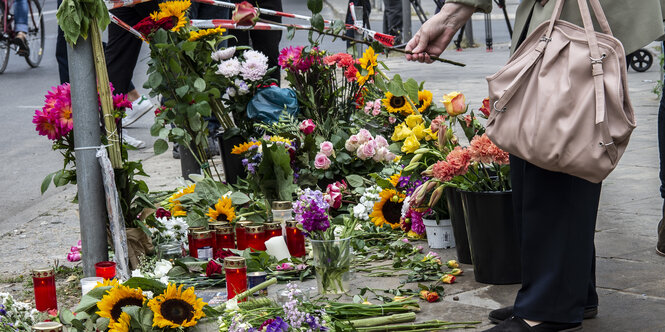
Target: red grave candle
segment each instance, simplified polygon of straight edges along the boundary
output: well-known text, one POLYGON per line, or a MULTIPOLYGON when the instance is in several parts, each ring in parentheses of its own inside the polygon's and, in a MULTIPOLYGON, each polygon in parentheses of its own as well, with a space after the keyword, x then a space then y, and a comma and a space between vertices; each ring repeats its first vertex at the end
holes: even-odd
MULTIPOLYGON (((245 258, 237 256, 229 256, 224 259, 224 266, 226 277, 227 299, 232 299, 238 294, 247 290, 247 271, 245 258)), ((245 299, 238 301, 241 302, 247 300, 245 299)))
POLYGON ((235 249, 235 242, 233 234, 233 228, 229 225, 224 225, 220 226, 216 226, 215 230, 215 234, 216 242, 215 251, 222 249, 235 249))
POLYGON ((115 277, 116 273, 116 264, 115 262, 107 261, 103 261, 95 264, 95 272, 97 277, 101 277, 105 279, 112 279, 115 277))
POLYGON ((226 222, 219 221, 216 221, 212 222, 208 222, 208 228, 212 233, 213 231, 213 248, 217 248, 216 239, 215 235, 214 235, 216 227, 226 224, 226 222))
POLYGON ((246 227, 245 227, 247 244, 248 248, 254 249, 256 251, 266 251, 265 242, 265 227, 261 225, 251 225, 246 227))
POLYGON ((193 246, 194 244, 192 237, 193 232, 199 230, 203 230, 206 228, 204 227, 189 227, 188 230, 188 244, 189 248, 190 256, 194 257, 194 253, 193 253, 195 250, 193 246))
POLYGON ((291 255, 295 257, 300 257, 305 256, 305 240, 304 235, 301 230, 297 228, 297 221, 286 221, 286 234, 287 246, 291 255))
POLYGON ((244 221, 242 222, 237 222, 235 230, 236 234, 237 248, 239 250, 243 250, 247 248, 246 231, 245 227, 251 225, 251 222, 244 221))
POLYGON ((32 273, 33 282, 35 298, 35 305, 37 310, 43 312, 52 309, 57 309, 57 301, 55 281, 54 272, 53 268, 47 267, 33 270, 32 273))
POLYGON ((282 230, 281 223, 279 222, 270 222, 265 224, 265 235, 264 239, 267 240, 271 239, 273 237, 278 236, 282 236, 282 230))
POLYGON ((200 259, 208 260, 213 258, 213 245, 214 233, 206 229, 201 230, 197 230, 192 233, 192 245, 190 245, 190 256, 200 259))

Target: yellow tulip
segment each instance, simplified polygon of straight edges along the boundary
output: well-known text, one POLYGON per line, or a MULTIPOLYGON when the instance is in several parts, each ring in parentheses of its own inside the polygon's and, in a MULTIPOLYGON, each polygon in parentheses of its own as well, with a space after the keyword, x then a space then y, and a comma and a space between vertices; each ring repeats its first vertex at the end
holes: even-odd
POLYGON ((394 141, 401 141, 412 135, 412 131, 403 123, 402 123, 395 127, 394 132, 391 138, 394 141))
POLYGON ((403 147, 402 145, 401 151, 405 153, 412 153, 417 150, 420 146, 419 139, 418 141, 417 137, 413 134, 407 138, 404 142, 403 147))
POLYGON ((465 97, 463 93, 457 92, 452 92, 443 96, 444 99, 442 101, 446 109, 448 114, 452 116, 456 116, 465 113, 467 108, 465 102, 465 97))
POLYGON ((410 128, 413 128, 418 125, 423 123, 422 115, 418 114, 418 115, 413 114, 408 116, 407 117, 405 120, 406 125, 410 128))
POLYGON ((419 124, 413 128, 412 127, 412 132, 416 137, 419 140, 421 140, 426 137, 426 135, 425 128, 423 123, 419 124))
POLYGON ((425 137, 427 141, 434 140, 436 140, 438 137, 436 132, 432 132, 431 126, 430 128, 425 129, 424 132, 426 135, 425 137))

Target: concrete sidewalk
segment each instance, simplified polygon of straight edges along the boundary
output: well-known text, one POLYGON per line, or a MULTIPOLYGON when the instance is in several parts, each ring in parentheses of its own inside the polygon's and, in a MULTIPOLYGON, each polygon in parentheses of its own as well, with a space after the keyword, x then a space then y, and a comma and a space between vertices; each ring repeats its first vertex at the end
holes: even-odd
MULTIPOLYGON (((665 331, 665 258, 655 255, 656 229, 662 203, 658 189, 657 115, 658 99, 651 91, 660 74, 655 66, 645 73, 629 72, 629 86, 638 124, 628 148, 618 168, 604 183, 597 226, 596 246, 597 250, 597 280, 600 302, 598 318, 584 322, 585 331, 665 331)), ((63 263, 70 246, 75 244, 79 238, 77 206, 70 203, 76 189, 71 187, 16 216, 23 222, 1 235, 0 275, 7 276, 27 273, 35 266, 50 264, 57 258, 63 263)), ((425 87, 433 92, 437 102, 446 92, 459 91, 465 93, 472 109, 477 109, 487 94, 485 77, 497 71, 508 59, 508 50, 506 45, 496 47, 494 53, 487 53, 482 49, 469 49, 462 52, 446 52, 442 56, 468 64, 463 68, 442 64, 427 65, 405 62, 402 57, 379 58, 392 69, 389 73, 426 81, 425 87)), ((489 310, 511 304, 519 285, 497 286, 475 283, 472 266, 464 266, 465 273, 456 284, 448 285, 442 301, 434 304, 423 303, 417 320, 438 319, 461 321, 477 320, 484 321, 478 331, 490 325, 486 318, 489 310)), ((154 157, 147 148, 141 154, 146 172, 151 175, 147 182, 153 191, 171 189, 178 186, 179 161, 172 159, 170 152, 154 157)), ((357 275, 354 284, 359 287, 376 286, 379 281, 382 288, 396 287, 399 283, 398 278, 367 278, 357 275)), ((455 259, 455 249, 440 250, 443 259, 455 259)), ((0 283, 0 291, 13 290, 0 283)), ((315 286, 315 280, 308 280, 305 286, 315 286)))

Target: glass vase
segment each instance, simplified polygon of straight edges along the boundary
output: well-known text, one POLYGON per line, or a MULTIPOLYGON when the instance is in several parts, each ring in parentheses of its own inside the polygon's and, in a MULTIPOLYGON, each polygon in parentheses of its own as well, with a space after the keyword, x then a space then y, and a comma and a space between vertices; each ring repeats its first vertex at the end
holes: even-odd
POLYGON ((316 275, 318 289, 320 294, 339 294, 349 292, 350 268, 353 258, 350 243, 350 238, 336 240, 311 240, 313 258, 316 275))

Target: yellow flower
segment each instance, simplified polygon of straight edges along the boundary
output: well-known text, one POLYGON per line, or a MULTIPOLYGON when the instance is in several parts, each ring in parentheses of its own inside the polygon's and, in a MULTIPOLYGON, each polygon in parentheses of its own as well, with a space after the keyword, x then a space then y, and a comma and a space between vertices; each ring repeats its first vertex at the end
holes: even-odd
POLYGON ((195 190, 195 184, 193 184, 181 189, 172 195, 168 198, 169 203, 175 204, 175 202, 179 202, 179 198, 183 196, 194 192, 195 190))
POLYGON ((201 309, 207 304, 200 299, 196 297, 193 286, 182 292, 183 284, 178 287, 171 282, 164 293, 154 298, 148 302, 148 307, 154 312, 153 323, 153 327, 165 328, 166 327, 174 328, 185 327, 190 327, 197 324, 197 320, 206 316, 201 309))
POLYGON ((410 115, 406 117, 405 122, 410 129, 411 127, 411 129, 418 125, 423 123, 424 122, 422 117, 423 116, 419 114, 417 115, 410 115))
POLYGON ((362 75, 360 71, 356 72, 357 83, 362 86, 371 77, 376 73, 374 69, 377 65, 377 56, 374 51, 372 47, 368 47, 366 51, 364 52, 363 57, 359 59, 359 61, 361 68, 367 70, 367 75, 362 75))
POLYGON ((173 217, 183 217, 187 215, 187 213, 183 206, 181 205, 179 201, 175 201, 174 203, 176 203, 171 207, 170 211, 173 217))
POLYGON ((403 140, 412 135, 412 133, 410 129, 403 123, 402 123, 395 127, 394 132, 391 138, 394 141, 399 141, 403 140))
POLYGON ((454 275, 450 274, 445 274, 441 279, 442 282, 445 283, 450 284, 454 283, 456 278, 454 275))
POLYGON ((410 113, 411 111, 410 106, 404 96, 395 96, 389 92, 385 92, 385 98, 381 100, 383 105, 389 113, 398 113, 396 112, 405 113, 410 113))
POLYGON ((209 222, 221 221, 225 221, 230 222, 235 218, 235 211, 232 205, 232 200, 227 197, 223 197, 214 205, 214 209, 210 208, 206 215, 209 216, 209 222))
POLYGON ((286 144, 291 144, 291 140, 288 139, 280 136, 271 136, 270 139, 271 142, 282 142, 286 144))
POLYGON ((446 262, 446 266, 449 268, 453 269, 454 268, 459 268, 459 263, 455 260, 450 260, 446 262))
POLYGON ((260 146, 261 142, 256 141, 258 142, 246 142, 239 145, 233 147, 231 153, 232 154, 237 154, 239 155, 244 153, 249 150, 252 146, 260 146))
POLYGON ((465 102, 465 97, 463 93, 457 92, 452 92, 443 96, 444 99, 442 101, 446 109, 448 114, 452 116, 456 116, 465 113, 467 108, 465 102))
POLYGON ((398 182, 401 177, 401 172, 395 174, 389 178, 389 182, 394 186, 392 187, 397 187, 398 182))
POLYGON ((407 233, 407 237, 411 239, 421 239, 425 236, 423 234, 419 234, 411 230, 408 232, 407 233))
POLYGON ((416 135, 413 134, 407 138, 404 142, 403 147, 402 145, 401 151, 408 154, 408 153, 412 153, 416 151, 420 146, 420 144, 416 136, 416 135))
POLYGON ((183 27, 187 24, 186 11, 191 6, 191 2, 188 0, 178 0, 174 1, 170 1, 164 2, 159 4, 160 11, 156 12, 153 12, 150 16, 154 21, 158 21, 163 18, 169 17, 173 17, 176 21, 171 31, 177 31, 183 27))
POLYGON ((425 137, 427 141, 433 140, 437 140, 438 136, 437 133, 432 131, 431 127, 429 128, 428 128, 423 131, 426 135, 425 137))
POLYGON ((427 90, 422 90, 424 91, 418 91, 418 104, 415 106, 417 107, 419 112, 421 113, 427 110, 428 107, 432 104, 433 96, 432 92, 431 92, 427 90))
POLYGON ((130 315, 125 312, 121 312, 119 319, 114 323, 109 324, 109 328, 108 332, 128 332, 129 330, 131 318, 130 315))
POLYGON ((212 35, 222 34, 227 30, 221 27, 216 27, 218 28, 208 29, 204 29, 196 31, 190 31, 190 36, 188 40, 191 41, 195 41, 201 38, 212 35))
POLYGON ((419 140, 421 140, 426 137, 425 128, 423 123, 422 123, 420 124, 419 124, 413 128, 412 127, 412 132, 416 137, 419 140))
POLYGON ((145 298, 140 288, 136 289, 121 285, 118 284, 109 290, 97 304, 98 311, 98 315, 109 319, 109 328, 119 321, 122 312, 122 308, 126 306, 142 306, 145 300, 145 298))
POLYGON ((119 285, 119 281, 118 280, 114 278, 115 279, 105 279, 101 282, 98 282, 95 286, 94 288, 100 287, 113 286, 117 286, 119 285))
POLYGON ((388 224, 394 229, 400 227, 401 209, 405 196, 403 193, 399 193, 393 189, 384 189, 380 194, 380 200, 374 204, 373 211, 370 215, 371 221, 378 227, 383 227, 384 224, 388 224))

